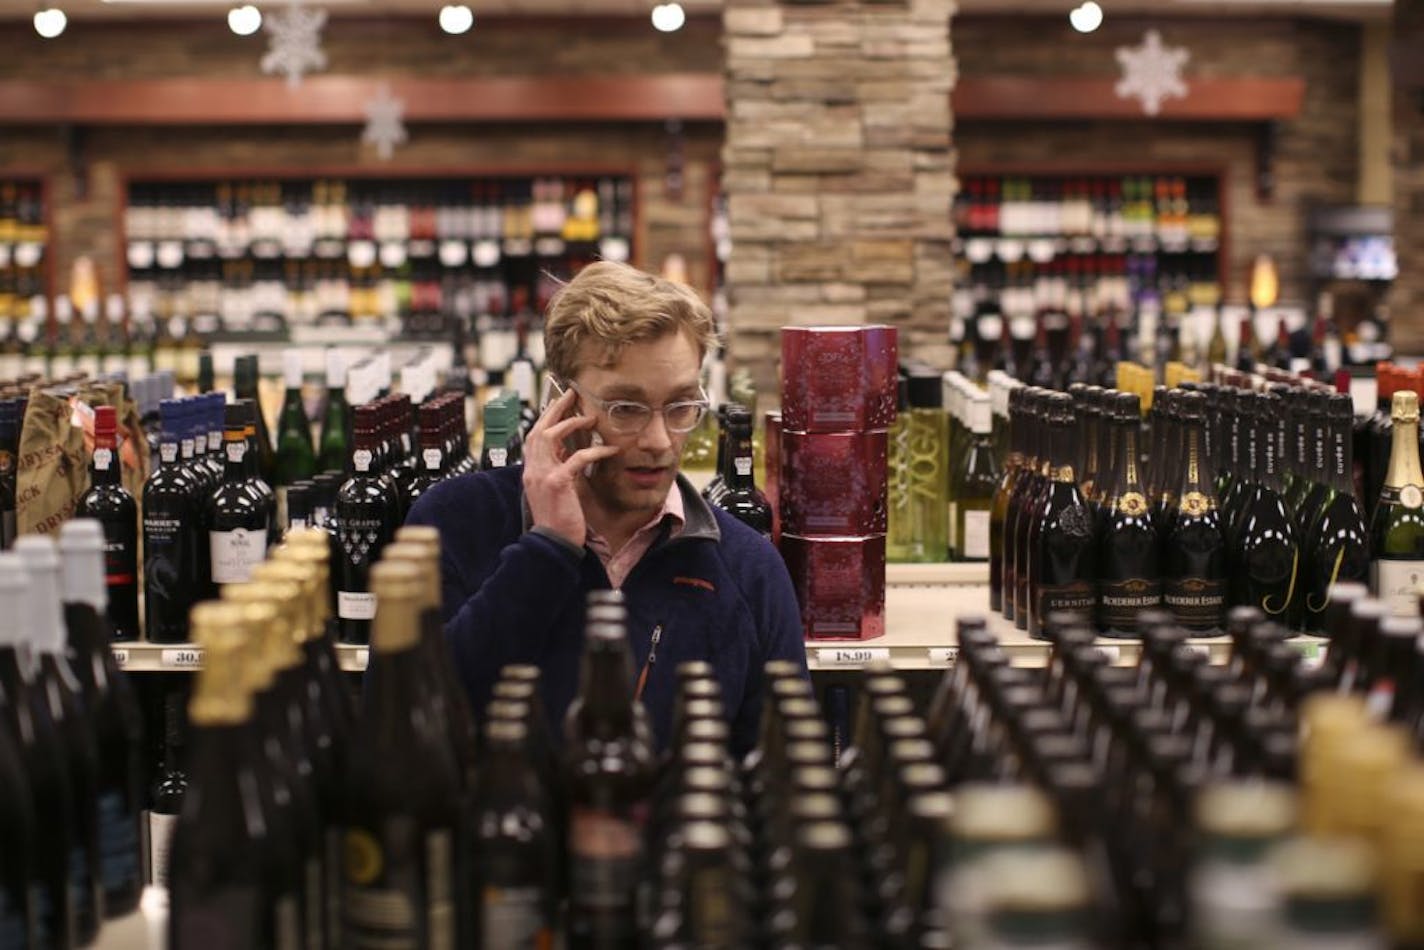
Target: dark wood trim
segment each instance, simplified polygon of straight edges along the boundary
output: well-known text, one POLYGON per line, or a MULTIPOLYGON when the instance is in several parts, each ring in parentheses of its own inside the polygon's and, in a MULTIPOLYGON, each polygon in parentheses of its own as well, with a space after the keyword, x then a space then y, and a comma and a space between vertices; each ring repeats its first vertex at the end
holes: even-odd
POLYGON ((1297 77, 1189 78, 1186 98, 1165 100, 1158 117, 1146 116, 1139 100, 1118 98, 1115 91, 1116 78, 1058 77, 1029 78, 1005 75, 962 77, 952 97, 955 120, 1072 120, 1077 119, 1225 121, 1260 121, 1295 118, 1301 111, 1305 87, 1304 79, 1297 77))
MULTIPOLYGON (((0 82, 0 124, 183 125, 309 124, 359 124, 365 121, 363 104, 375 95, 383 80, 356 76, 313 76, 292 90, 281 79, 162 79, 60 82, 18 81, 0 82)), ((547 76, 390 79, 391 94, 405 102, 407 122, 660 121, 673 117, 687 121, 720 120, 724 113, 722 78, 714 74, 683 73, 634 76, 547 76)))
MULTIPOLYGON (((363 104, 375 94, 382 80, 368 77, 323 75, 308 78, 294 91, 278 79, 166 79, 54 82, 16 80, 0 83, 0 124, 186 125, 307 124, 358 124, 364 121, 363 104)), ((710 72, 629 76, 529 76, 442 78, 392 78, 392 94, 404 100, 409 122, 661 121, 670 117, 690 121, 721 121, 725 114, 723 78, 710 72)), ((953 94, 954 113, 959 120, 1149 120, 1138 101, 1117 98, 1112 78, 982 76, 962 78, 953 94)), ((1270 78, 1192 78, 1187 98, 1165 101, 1159 119, 1173 121, 1262 121, 1295 118, 1301 110, 1305 83, 1300 77, 1270 78)))

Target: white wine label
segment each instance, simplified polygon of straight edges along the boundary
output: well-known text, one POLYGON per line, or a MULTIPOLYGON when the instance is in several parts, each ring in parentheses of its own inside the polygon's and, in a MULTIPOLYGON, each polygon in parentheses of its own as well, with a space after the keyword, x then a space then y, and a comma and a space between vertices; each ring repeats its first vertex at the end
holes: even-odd
POLYGON ((158 813, 150 811, 147 815, 149 846, 150 883, 155 886, 167 888, 169 879, 169 861, 172 837, 178 816, 158 813))
POLYGON ((753 460, 749 457, 738 457, 733 460, 736 474, 743 477, 751 475, 753 468, 753 460))
POLYGON ((962 558, 969 560, 987 560, 989 556, 990 522, 990 515, 989 511, 965 510, 963 519, 964 529, 959 553, 962 558))
POLYGON ((377 598, 375 593, 338 591, 337 598, 338 615, 341 619, 354 620, 371 620, 375 617, 377 605, 377 598))
POLYGON ((112 464, 113 454, 112 449, 104 448, 96 448, 93 454, 93 465, 96 470, 103 471, 108 471, 112 464))
POLYGON ((1376 596, 1386 603, 1395 616, 1408 617, 1419 617, 1420 580, 1424 580, 1424 561, 1377 559, 1372 564, 1372 585, 1376 596))
POLYGON ((859 667, 875 661, 889 661, 891 651, 886 647, 823 647, 816 650, 816 658, 818 666, 832 666, 859 667))
POLYGON ((261 529, 255 530, 237 528, 226 531, 211 531, 209 535, 213 582, 220 584, 248 582, 253 568, 264 560, 267 547, 267 532, 261 529))

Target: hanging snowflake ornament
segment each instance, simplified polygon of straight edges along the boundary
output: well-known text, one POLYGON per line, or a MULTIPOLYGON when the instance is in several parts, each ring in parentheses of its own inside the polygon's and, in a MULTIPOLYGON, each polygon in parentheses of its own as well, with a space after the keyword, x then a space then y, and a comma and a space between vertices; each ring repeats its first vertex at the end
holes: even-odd
POLYGON ((299 86, 305 73, 325 69, 328 60, 321 46, 321 32, 328 18, 326 10, 308 8, 295 0, 285 8, 264 17, 263 27, 270 35, 268 50, 261 60, 261 70, 268 74, 279 73, 286 76, 288 86, 292 88, 299 86))
POLYGON ((1116 57, 1124 72, 1115 89, 1118 98, 1139 98, 1146 114, 1154 116, 1160 112, 1163 100, 1170 98, 1185 98, 1189 90, 1182 76, 1182 71, 1191 54, 1183 47, 1163 47, 1160 33, 1154 29, 1147 32, 1140 47, 1118 47, 1116 57))
POLYGON ((368 121, 362 133, 362 143, 374 145, 381 160, 388 160, 392 157, 395 147, 405 143, 409 138, 403 122, 404 101, 393 96, 389 84, 383 82, 378 89, 377 94, 365 104, 364 109, 368 121))

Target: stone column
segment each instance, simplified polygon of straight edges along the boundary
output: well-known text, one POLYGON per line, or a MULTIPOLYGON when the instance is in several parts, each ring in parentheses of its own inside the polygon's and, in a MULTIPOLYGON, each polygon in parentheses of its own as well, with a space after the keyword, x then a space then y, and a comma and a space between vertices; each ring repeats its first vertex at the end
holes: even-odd
POLYGON ((942 363, 947 360, 952 268, 951 203, 956 189, 949 100, 956 76, 948 32, 955 0, 728 0, 724 9, 727 117, 722 174, 733 245, 726 272, 729 307, 729 347, 734 363, 752 368, 761 392, 776 393, 777 329, 783 325, 886 323, 900 328, 900 353, 942 363))
POLYGON ((1420 51, 1424 49, 1424 0, 1395 0, 1392 52, 1394 139, 1394 231, 1399 270, 1390 298, 1391 338, 1397 352, 1413 355, 1424 352, 1424 65, 1420 51))

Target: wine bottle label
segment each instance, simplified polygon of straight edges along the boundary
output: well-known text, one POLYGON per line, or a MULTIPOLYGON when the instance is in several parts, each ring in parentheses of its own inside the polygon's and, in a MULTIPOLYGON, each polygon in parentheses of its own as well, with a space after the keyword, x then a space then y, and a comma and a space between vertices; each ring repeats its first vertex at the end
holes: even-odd
POLYGON ((642 825, 631 816, 607 810, 574 806, 570 814, 571 902, 576 906, 593 910, 633 909, 642 848, 642 825))
POLYGON ((990 512, 979 510, 965 510, 963 522, 964 528, 960 546, 960 556, 967 560, 988 560, 990 553, 990 512))
POLYGON ((265 559, 268 534, 265 529, 252 530, 237 528, 226 531, 213 531, 209 532, 212 578, 216 584, 241 583, 250 580, 252 569, 265 559))
POLYGON ((753 459, 750 457, 738 457, 733 459, 734 470, 738 476, 746 477, 751 475, 753 470, 753 459))
POLYGON ((221 449, 222 443, 222 435, 221 431, 213 431, 208 434, 208 448, 209 452, 216 453, 221 449))
POLYGON ((1054 611, 1065 611, 1090 614, 1096 606, 1096 593, 1094 583, 1085 579, 1059 585, 1044 585, 1040 588, 1036 613, 1037 618, 1044 618, 1054 611))
POLYGON ((169 864, 172 838, 178 816, 149 811, 147 815, 149 846, 149 883, 158 887, 169 887, 169 864))
POLYGON ((1103 626, 1115 630, 1133 630, 1136 626, 1136 616, 1139 611, 1160 606, 1162 602, 1162 586, 1160 581, 1136 578, 1125 580, 1100 580, 1100 598, 1101 608, 1100 621, 1103 626))
POLYGON ((337 596, 337 612, 339 618, 351 620, 373 620, 375 616, 377 607, 377 598, 375 593, 338 591, 337 596))
POLYGON ((1163 599, 1166 606, 1173 614, 1178 624, 1188 629, 1199 630, 1220 628, 1226 602, 1226 581, 1222 579, 1211 579, 1195 577, 1169 577, 1164 580, 1163 599))
POLYGON ((429 471, 438 471, 443 460, 443 453, 437 448, 428 448, 423 450, 422 457, 425 467, 429 471))
POLYGON ((233 463, 241 463, 244 458, 246 450, 246 446, 244 442, 240 441, 234 441, 226 443, 226 456, 228 460, 233 463))
POLYGON ((1374 561, 1372 567, 1372 585, 1375 595, 1387 604, 1394 616, 1419 617, 1420 582, 1424 579, 1424 561, 1414 560, 1393 560, 1380 558, 1374 561))
POLYGON ((98 799, 101 884, 106 893, 113 893, 136 887, 140 875, 139 860, 138 821, 126 808, 124 796, 116 789, 102 792, 98 799))
POLYGON ((195 448, 195 441, 191 438, 183 438, 180 443, 180 451, 183 458, 187 459, 193 456, 195 448))
POLYGON ((453 902, 453 849, 449 830, 434 830, 418 838, 419 830, 406 821, 390 821, 379 838, 364 828, 347 829, 344 838, 344 870, 343 909, 345 917, 343 948, 350 950, 386 950, 393 947, 428 948, 432 950, 455 950, 455 918, 453 902))
POLYGON ((172 463, 177 459, 179 449, 176 444, 169 442, 164 442, 160 444, 159 454, 161 461, 165 463, 172 463))
POLYGON ((359 449, 353 452, 352 460, 355 471, 363 473, 369 472, 373 456, 371 451, 364 449, 359 449))
POLYGON ((93 466, 96 471, 108 471, 112 465, 113 451, 107 448, 95 448, 93 455, 93 466))
POLYGON ((507 467, 508 461, 508 450, 504 447, 493 447, 488 450, 489 464, 491 468, 500 468, 507 467))
POLYGON ((481 894, 481 946, 512 948, 516 950, 548 950, 553 947, 552 934, 545 916, 546 896, 539 887, 519 887, 505 888, 486 886, 481 894))

